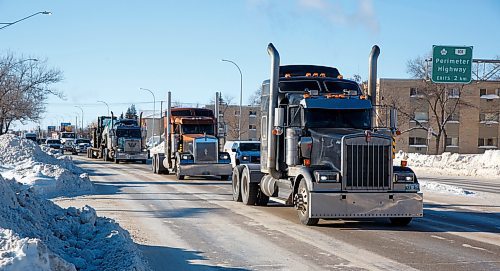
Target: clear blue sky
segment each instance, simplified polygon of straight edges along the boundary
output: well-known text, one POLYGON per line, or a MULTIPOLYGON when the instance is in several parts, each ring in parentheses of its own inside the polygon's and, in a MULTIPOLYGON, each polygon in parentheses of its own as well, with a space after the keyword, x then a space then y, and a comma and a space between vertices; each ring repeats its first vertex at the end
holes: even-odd
MULTIPOLYGON (((243 71, 243 100, 246 104, 249 97, 269 75, 269 59, 265 47, 272 41, 280 52, 282 64, 317 64, 337 67, 346 78, 358 73, 366 79, 368 57, 372 44, 381 46, 379 77, 407 78, 406 63, 409 59, 429 53, 433 45, 463 45, 474 46, 474 58, 493 58, 500 54, 500 1, 491 0, 411 1, 399 0, 387 1, 273 0, 151 1, 112 1, 0 0, 0 22, 11 22, 38 11, 51 10, 52 16, 38 15, 0 31, 0 53, 12 52, 19 56, 47 59, 50 66, 62 69, 65 80, 55 87, 66 95, 66 100, 51 98, 48 102, 46 118, 41 122, 42 126, 54 125, 62 120, 74 122, 75 116, 81 111, 73 105, 83 105, 86 123, 107 112, 105 106, 95 102, 100 99, 110 103, 112 111, 121 113, 133 102, 140 109, 152 109, 152 95, 138 88, 153 89, 158 100, 165 100, 167 90, 171 90, 174 101, 205 104, 219 91, 234 98, 233 103, 239 102, 239 73, 235 67, 219 60, 224 58, 236 61, 243 71)), ((35 127, 34 123, 24 127, 35 127)))

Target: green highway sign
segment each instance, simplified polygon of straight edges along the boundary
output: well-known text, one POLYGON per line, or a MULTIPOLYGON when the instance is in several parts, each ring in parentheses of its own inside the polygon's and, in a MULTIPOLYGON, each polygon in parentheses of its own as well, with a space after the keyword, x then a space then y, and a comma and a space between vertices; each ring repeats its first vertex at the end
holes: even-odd
POLYGON ((469 83, 472 79, 472 46, 443 46, 433 45, 432 72, 432 82, 437 83, 469 83))

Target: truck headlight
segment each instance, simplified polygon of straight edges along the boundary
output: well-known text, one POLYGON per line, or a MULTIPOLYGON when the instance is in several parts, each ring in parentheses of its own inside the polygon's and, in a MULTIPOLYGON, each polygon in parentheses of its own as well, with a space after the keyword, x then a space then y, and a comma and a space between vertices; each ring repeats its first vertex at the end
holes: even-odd
POLYGON ((219 159, 224 160, 229 160, 229 158, 230 160, 229 155, 224 153, 225 154, 220 154, 219 157, 219 159))
POLYGON ((192 157, 192 155, 188 154, 184 154, 182 155, 181 156, 181 160, 193 160, 192 157))
POLYGON ((250 159, 250 157, 248 156, 242 156, 242 160, 245 161, 249 161, 250 159))
POLYGON ((414 173, 410 172, 397 172, 399 173, 394 173, 394 182, 403 183, 414 183, 415 176, 414 173))
POLYGON ((324 183, 329 183, 338 182, 340 181, 340 177, 339 172, 334 171, 320 170, 316 170, 318 171, 314 171, 314 175, 317 182, 324 183))
POLYGON ((122 148, 118 148, 117 151, 121 151, 120 152, 124 150, 122 148))

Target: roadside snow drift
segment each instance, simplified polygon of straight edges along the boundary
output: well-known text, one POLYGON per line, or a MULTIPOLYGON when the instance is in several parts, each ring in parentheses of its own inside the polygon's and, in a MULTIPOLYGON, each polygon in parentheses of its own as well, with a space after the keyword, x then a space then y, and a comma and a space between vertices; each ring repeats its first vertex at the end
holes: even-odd
POLYGON ((40 198, 29 189, 13 180, 6 180, 0 176, 0 270, 133 270, 138 271, 146 269, 138 251, 127 232, 111 219, 98 217, 94 209, 88 206, 78 209, 72 207, 63 209, 50 201, 40 198))
POLYGON ((4 177, 9 179, 13 178, 27 186, 32 187, 34 192, 45 197, 66 196, 91 192, 93 187, 87 173, 78 167, 66 156, 55 157, 42 150, 35 142, 17 137, 9 134, 0 136, 0 174, 4 177))
POLYGON ((415 153, 405 153, 401 151, 397 153, 394 165, 399 164, 401 159, 406 156, 408 162, 408 166, 414 168, 424 168, 427 172, 440 175, 473 176, 495 178, 500 176, 500 150, 486 150, 484 154, 454 154, 446 152, 441 155, 426 155, 415 153))

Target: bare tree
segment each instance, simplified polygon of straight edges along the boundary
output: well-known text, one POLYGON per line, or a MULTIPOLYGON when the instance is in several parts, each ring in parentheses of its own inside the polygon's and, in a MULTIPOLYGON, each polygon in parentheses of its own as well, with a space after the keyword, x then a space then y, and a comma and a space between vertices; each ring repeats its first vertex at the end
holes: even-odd
POLYGON ((248 100, 249 104, 253 106, 257 106, 261 104, 261 100, 262 86, 259 86, 251 95, 248 100))
POLYGON ((15 57, 11 54, 0 58, 0 134, 6 133, 14 121, 19 121, 24 124, 27 121, 37 121, 41 119, 42 115, 45 111, 45 102, 49 96, 54 95, 62 98, 62 94, 56 90, 52 88, 52 85, 62 80, 62 72, 56 69, 47 67, 46 60, 42 61, 30 61, 20 59, 15 57))

